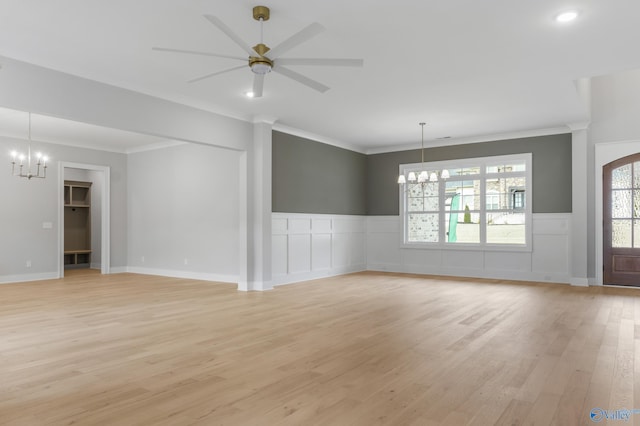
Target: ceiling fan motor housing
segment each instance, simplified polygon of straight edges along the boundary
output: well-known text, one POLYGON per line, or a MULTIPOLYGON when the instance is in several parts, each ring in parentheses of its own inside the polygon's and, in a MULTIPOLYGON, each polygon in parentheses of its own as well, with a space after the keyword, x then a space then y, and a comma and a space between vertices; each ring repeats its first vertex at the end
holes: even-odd
POLYGON ((257 57, 251 56, 249 59, 249 65, 251 69, 255 74, 259 74, 264 75, 270 72, 273 67, 273 61, 268 58, 264 56, 270 49, 269 47, 262 43, 261 43, 253 47, 253 50, 261 56, 257 57))

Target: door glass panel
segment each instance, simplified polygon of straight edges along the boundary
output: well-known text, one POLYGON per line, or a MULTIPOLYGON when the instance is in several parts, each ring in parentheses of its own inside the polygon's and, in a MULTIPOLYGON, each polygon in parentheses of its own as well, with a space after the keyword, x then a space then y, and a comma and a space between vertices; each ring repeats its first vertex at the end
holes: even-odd
POLYGON ((632 218, 631 200, 632 190, 613 190, 612 193, 612 218, 632 218))
POLYGON ((634 220, 634 240, 633 242, 634 248, 640 248, 640 220, 634 220))
POLYGON ((632 248, 632 220, 612 220, 612 247, 619 248, 632 248))
POLYGON ((636 189, 635 191, 634 189, 634 203, 633 208, 634 218, 640 218, 640 190, 636 189))
POLYGON ((640 188, 640 162, 635 162, 633 166, 634 172, 634 188, 640 188))
POLYGON ((617 168, 612 171, 612 188, 617 189, 627 189, 632 187, 631 177, 632 175, 631 170, 632 172, 631 164, 630 164, 617 168))

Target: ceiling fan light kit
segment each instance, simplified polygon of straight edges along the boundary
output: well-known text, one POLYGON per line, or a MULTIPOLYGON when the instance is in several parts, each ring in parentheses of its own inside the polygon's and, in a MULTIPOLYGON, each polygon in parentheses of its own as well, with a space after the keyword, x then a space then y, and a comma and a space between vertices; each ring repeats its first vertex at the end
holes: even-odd
MULTIPOLYGON (((225 34, 236 44, 249 54, 248 58, 215 53, 170 48, 154 47, 153 50, 176 53, 207 56, 246 61, 254 76, 253 87, 253 97, 262 97, 263 91, 264 77, 272 71, 322 93, 328 91, 329 87, 292 70, 282 65, 333 66, 363 67, 363 59, 313 58, 281 58, 281 55, 294 48, 324 31, 324 26, 314 22, 288 38, 272 49, 265 44, 262 39, 262 24, 270 19, 270 9, 265 6, 255 6, 253 10, 253 18, 261 23, 261 40, 257 45, 250 47, 229 27, 218 18, 211 15, 203 15, 207 20, 225 34)), ((197 77, 188 81, 190 83, 196 82, 229 72, 244 68, 244 65, 231 68, 197 77)))

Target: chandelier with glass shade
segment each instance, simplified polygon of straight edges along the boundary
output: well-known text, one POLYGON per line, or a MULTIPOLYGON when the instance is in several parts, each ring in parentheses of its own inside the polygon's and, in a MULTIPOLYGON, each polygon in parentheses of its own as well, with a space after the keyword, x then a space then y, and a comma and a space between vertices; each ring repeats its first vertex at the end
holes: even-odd
POLYGON ((29 179, 37 178, 42 179, 46 178, 46 171, 48 158, 39 152, 35 153, 35 158, 32 159, 31 140, 31 114, 29 111, 28 116, 28 147, 26 155, 24 153, 13 150, 11 154, 12 175, 29 179))
POLYGON ((439 178, 445 179, 449 178, 449 172, 445 169, 441 171, 437 170, 427 170, 424 163, 424 127, 426 123, 422 122, 420 123, 422 136, 421 141, 421 166, 419 171, 411 171, 407 174, 403 173, 398 176, 397 183, 401 185, 406 184, 424 184, 428 182, 437 182, 439 178))

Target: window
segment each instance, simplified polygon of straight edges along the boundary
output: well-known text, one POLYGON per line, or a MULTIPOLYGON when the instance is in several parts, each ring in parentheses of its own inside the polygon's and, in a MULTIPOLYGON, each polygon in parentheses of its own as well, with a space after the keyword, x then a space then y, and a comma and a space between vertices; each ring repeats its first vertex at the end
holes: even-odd
POLYGON ((413 171, 417 175, 424 170, 430 178, 423 183, 409 182, 401 185, 401 211, 404 233, 403 244, 410 247, 448 247, 473 246, 491 249, 528 249, 530 245, 531 204, 530 197, 531 154, 514 155, 400 165, 400 173, 406 175, 413 171), (448 177, 442 178, 443 170, 448 172, 448 177))
POLYGON ((525 190, 521 188, 517 189, 511 189, 512 197, 512 206, 514 210, 523 210, 525 205, 525 190))

